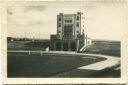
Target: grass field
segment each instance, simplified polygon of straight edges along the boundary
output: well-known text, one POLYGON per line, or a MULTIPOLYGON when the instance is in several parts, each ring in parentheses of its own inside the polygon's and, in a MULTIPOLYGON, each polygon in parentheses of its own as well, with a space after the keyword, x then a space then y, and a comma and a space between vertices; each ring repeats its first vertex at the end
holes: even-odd
MULTIPOLYGON (((51 53, 53 54, 43 53, 42 57, 39 53, 34 53, 30 55, 27 54, 29 53, 12 53, 8 52, 8 56, 7 61, 8 65, 7 67, 8 77, 48 77, 120 77, 120 69, 116 70, 115 71, 115 67, 107 68, 100 71, 83 69, 76 69, 79 67, 87 65, 101 61, 106 60, 105 58, 102 58, 94 56, 77 55, 67 54, 57 54, 51 53), (91 58, 96 58, 96 60, 95 61, 91 58), (87 57, 88 58, 83 58, 83 57, 87 57)), ((82 52, 85 53, 90 53, 108 55, 113 56, 120 57, 120 42, 111 42, 105 41, 101 42, 97 41, 99 42, 92 43, 92 45, 87 48, 82 52)), ((8 48, 8 50, 45 50, 45 48, 50 46, 50 42, 48 41, 39 41, 35 42, 29 41, 15 41, 13 42, 8 42, 7 46, 8 48)))
POLYGON ((46 47, 50 47, 50 43, 51 42, 47 41, 43 40, 45 41, 34 41, 36 42, 28 41, 20 41, 8 42, 7 47, 8 50, 45 50, 46 47))
MULTIPOLYGON (((78 55, 80 56, 68 54, 43 54, 42 56, 39 54, 33 54, 29 55, 26 53, 8 53, 7 63, 8 63, 7 69, 8 77, 49 77, 65 72, 75 69, 79 67, 94 63, 101 61, 106 60, 105 58, 101 58, 93 56, 86 56, 88 58, 82 58, 85 57, 84 55, 78 55), (96 58, 95 61, 91 58, 96 58)), ((80 77, 79 75, 78 77, 80 77)))
MULTIPOLYGON (((119 57, 121 56, 120 51, 121 47, 120 42, 117 42, 113 41, 115 42, 107 41, 96 41, 94 42, 93 42, 91 46, 87 47, 86 49, 81 52, 86 53, 88 53, 101 54, 113 56, 119 57)), ((8 42, 7 46, 8 48, 8 50, 45 50, 45 48, 50 47, 50 41, 46 40, 48 41, 45 40, 43 41, 34 41, 36 42, 28 41, 20 41, 8 42)))
POLYGON ((120 57, 121 56, 120 51, 121 47, 120 42, 112 42, 104 41, 100 42, 98 41, 94 43, 92 43, 92 45, 87 48, 82 52, 84 53, 88 53, 101 54, 113 56, 120 57))

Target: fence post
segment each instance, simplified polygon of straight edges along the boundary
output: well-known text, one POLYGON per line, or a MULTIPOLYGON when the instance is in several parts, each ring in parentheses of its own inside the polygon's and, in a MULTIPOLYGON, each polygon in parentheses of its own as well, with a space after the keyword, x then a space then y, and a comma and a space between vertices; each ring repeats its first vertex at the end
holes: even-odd
POLYGON ((42 55, 42 50, 41 52, 41 57, 42 55))
POLYGON ((29 50, 29 54, 30 56, 30 52, 29 50))

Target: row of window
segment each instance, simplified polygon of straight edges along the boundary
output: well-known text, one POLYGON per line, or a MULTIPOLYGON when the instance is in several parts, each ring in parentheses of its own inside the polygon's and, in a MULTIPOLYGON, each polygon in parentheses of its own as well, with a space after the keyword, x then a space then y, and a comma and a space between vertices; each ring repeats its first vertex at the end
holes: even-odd
MULTIPOLYGON (((58 31, 58 33, 61 33, 61 31, 58 31)), ((79 35, 79 31, 75 31, 78 33, 79 35)))
MULTIPOLYGON (((63 35, 64 38, 73 38, 75 36, 71 35, 63 35)), ((77 38, 80 38, 80 34, 77 34, 77 38)))
POLYGON ((72 35, 63 35, 64 38, 72 38, 72 35))
MULTIPOLYGON (((79 16, 78 17, 77 15, 76 20, 79 20, 79 16)), ((61 17, 60 16, 58 20, 61 21, 61 17)), ((72 22, 72 21, 71 20, 71 22, 72 22)))
POLYGON ((73 33, 73 26, 71 25, 67 25, 69 26, 64 26, 64 35, 69 35, 73 33))
POLYGON ((65 20, 65 23, 72 23, 72 20, 65 20))
MULTIPOLYGON (((79 27, 79 23, 77 21, 76 27, 79 27)), ((61 23, 60 24, 59 22, 58 27, 61 27, 61 23)))

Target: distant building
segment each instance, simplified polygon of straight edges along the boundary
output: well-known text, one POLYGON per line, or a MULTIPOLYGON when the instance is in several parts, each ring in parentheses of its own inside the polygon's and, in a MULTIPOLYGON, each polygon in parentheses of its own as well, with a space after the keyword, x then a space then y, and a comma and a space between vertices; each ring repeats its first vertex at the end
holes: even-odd
POLYGON ((83 13, 79 12, 76 14, 65 14, 61 13, 58 15, 57 16, 57 34, 53 35, 51 35, 51 50, 58 51, 78 51, 84 46, 90 45, 91 41, 90 40, 89 42, 90 38, 88 38, 84 31, 85 27, 84 24, 85 26, 84 22, 85 24, 85 16, 84 18, 83 13))
POLYGON ((13 42, 14 40, 15 39, 11 37, 7 37, 7 42, 13 42))

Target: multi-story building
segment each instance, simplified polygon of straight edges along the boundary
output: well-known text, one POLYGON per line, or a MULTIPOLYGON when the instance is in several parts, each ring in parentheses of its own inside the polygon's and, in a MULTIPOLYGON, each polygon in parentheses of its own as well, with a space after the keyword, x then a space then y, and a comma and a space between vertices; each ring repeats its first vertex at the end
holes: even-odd
POLYGON ((57 34, 55 35, 51 35, 51 50, 62 51, 78 51, 87 43, 87 39, 88 39, 85 35, 84 28, 85 30, 85 16, 84 18, 83 13, 79 12, 76 14, 65 14, 61 13, 58 15, 57 16, 57 34))

